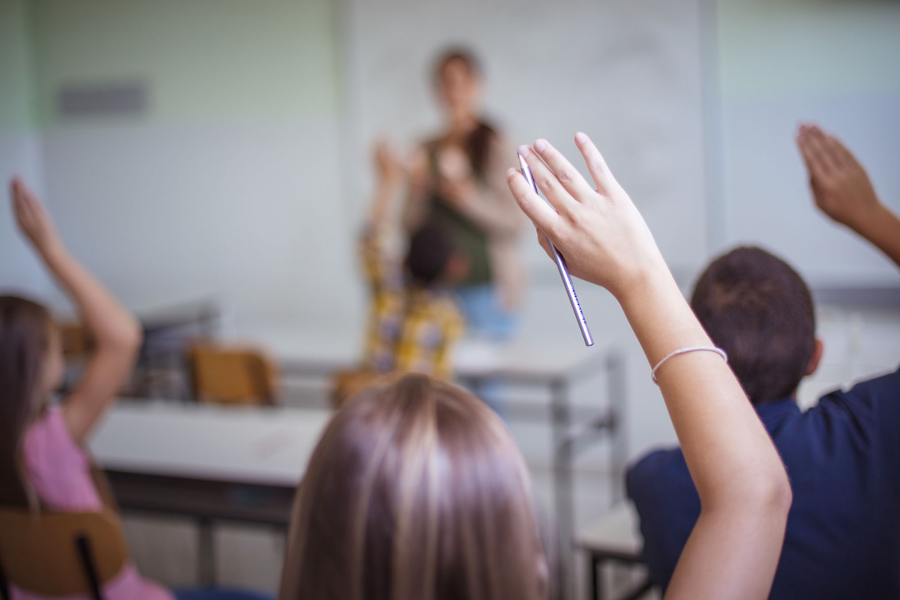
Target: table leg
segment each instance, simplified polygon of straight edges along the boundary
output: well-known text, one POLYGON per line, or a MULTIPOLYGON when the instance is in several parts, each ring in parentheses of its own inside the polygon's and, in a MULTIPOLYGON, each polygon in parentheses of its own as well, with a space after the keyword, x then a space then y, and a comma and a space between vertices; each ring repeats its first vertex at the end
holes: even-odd
POLYGON ((589 571, 591 579, 589 588, 591 591, 591 600, 602 600, 602 588, 600 580, 600 572, 601 562, 599 558, 596 554, 591 553, 590 558, 591 563, 589 571))
POLYGON ((562 378, 551 383, 551 395, 553 458, 554 500, 559 544, 559 559, 558 570, 560 597, 565 599, 574 597, 573 582, 571 574, 572 556, 572 537, 574 513, 573 500, 572 461, 572 447, 568 439, 570 427, 570 412, 567 382, 562 378))
POLYGON ((213 525, 212 521, 207 518, 198 518, 198 584, 201 586, 214 586, 216 582, 213 525))

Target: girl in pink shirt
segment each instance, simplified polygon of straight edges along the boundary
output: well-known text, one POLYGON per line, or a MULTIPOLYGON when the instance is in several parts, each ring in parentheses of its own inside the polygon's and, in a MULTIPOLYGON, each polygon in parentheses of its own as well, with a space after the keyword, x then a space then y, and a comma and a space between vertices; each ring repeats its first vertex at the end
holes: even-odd
MULTIPOLYGON (((78 512, 103 510, 103 503, 91 477, 89 460, 83 446, 94 426, 111 403, 132 368, 141 340, 141 329, 134 317, 67 251, 39 199, 19 179, 13 179, 11 189, 14 211, 20 229, 77 308, 94 341, 94 348, 80 382, 58 407, 48 407, 48 398, 61 382, 64 368, 60 335, 45 307, 29 300, 14 296, 0 296, 0 506, 34 506, 37 499, 48 510, 78 512)), ((102 586, 107 600, 172 600, 173 596, 166 588, 142 578, 130 562, 102 586)), ((11 597, 16 600, 36 600, 40 597, 11 585, 11 597)), ((64 600, 87 600, 87 596, 77 595, 64 600)))

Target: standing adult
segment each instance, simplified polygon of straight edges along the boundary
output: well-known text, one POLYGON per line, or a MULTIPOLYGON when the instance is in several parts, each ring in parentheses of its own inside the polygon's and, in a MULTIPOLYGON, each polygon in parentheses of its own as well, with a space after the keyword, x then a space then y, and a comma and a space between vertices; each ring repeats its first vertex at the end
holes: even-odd
POLYGON ((515 164, 515 153, 497 130, 485 121, 481 114, 483 79, 479 63, 472 53, 461 49, 452 49, 441 55, 434 67, 434 80, 444 119, 443 131, 420 146, 414 158, 410 178, 410 191, 402 216, 403 227, 410 233, 429 220, 447 229, 469 262, 467 275, 456 287, 461 308, 471 330, 477 334, 499 339, 508 338, 514 331, 516 309, 521 298, 524 272, 519 255, 518 240, 526 221, 506 186, 506 170, 515 164))

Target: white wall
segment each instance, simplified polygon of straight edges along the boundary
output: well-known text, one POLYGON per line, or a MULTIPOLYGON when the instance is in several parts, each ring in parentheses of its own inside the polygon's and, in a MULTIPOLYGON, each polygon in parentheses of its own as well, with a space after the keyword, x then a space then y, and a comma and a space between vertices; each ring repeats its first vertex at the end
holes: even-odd
MULTIPOLYGON (((346 224, 339 144, 341 128, 336 32, 332 3, 327 0, 246 3, 242 0, 199 0, 190 3, 90 0, 73 4, 64 0, 3 0, 19 4, 23 57, 31 66, 29 86, 12 86, 32 95, 20 103, 33 113, 31 130, 0 141, 3 171, 19 170, 43 192, 70 248, 132 309, 151 312, 176 304, 212 298, 232 310, 240 321, 266 318, 352 327, 361 321, 363 297, 356 273, 351 231, 346 224), (66 118, 57 113, 56 98, 62 86, 140 82, 148 89, 148 109, 137 115, 66 118), (40 165, 46 173, 46 186, 41 182, 40 165)), ((32 269, 25 248, 14 236, 3 236, 2 274, 32 269)), ((55 293, 54 303, 65 310, 61 296, 55 293)))
POLYGON ((0 5, 0 99, 0 186, 0 268, 0 293, 12 292, 23 293, 42 298, 50 292, 50 282, 32 253, 19 237, 8 199, 7 186, 11 177, 18 175, 30 182, 39 192, 44 190, 42 148, 41 137, 34 121, 33 66, 31 59, 28 13, 24 0, 4 0, 0 5))
MULTIPOLYGON (((441 0, 424 3, 401 0, 351 0, 346 3, 351 121, 354 137, 351 149, 358 170, 368 174, 368 151, 375 136, 388 134, 405 147, 436 131, 439 121, 433 92, 431 67, 439 52, 448 45, 461 44, 472 48, 485 64, 486 114, 503 128, 514 143, 529 143, 544 136, 583 166, 571 137, 580 129, 590 134, 648 221, 667 260, 679 271, 692 271, 706 260, 699 0, 644 0, 633 2, 567 0, 559 3, 485 2, 478 0, 441 0)), ((532 266, 553 276, 554 270, 536 244, 526 245, 532 266)), ((356 189, 357 203, 366 197, 368 179, 361 180, 356 189)))
POLYGON ((804 168, 793 138, 799 120, 813 120, 843 139, 865 165, 883 201, 900 211, 900 110, 900 3, 871 0, 849 2, 749 0, 731 0, 718 3, 719 86, 722 110, 720 149, 723 155, 724 181, 723 197, 726 218, 716 226, 726 228, 725 238, 732 243, 763 244, 795 265, 814 287, 900 287, 900 272, 874 248, 820 214, 813 205, 804 168))

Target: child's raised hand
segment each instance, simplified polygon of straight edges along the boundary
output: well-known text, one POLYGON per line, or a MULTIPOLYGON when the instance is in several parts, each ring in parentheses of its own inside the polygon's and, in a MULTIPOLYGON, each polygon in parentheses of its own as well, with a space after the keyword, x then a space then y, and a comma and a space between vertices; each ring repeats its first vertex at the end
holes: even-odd
POLYGON ((799 129, 796 137, 797 143, 809 173, 810 184, 817 207, 835 221, 856 229, 869 217, 875 214, 879 205, 879 201, 866 171, 849 150, 836 138, 824 132, 818 126, 802 124, 799 129))
POLYGON ((539 241, 549 255, 549 247, 540 232, 545 233, 564 257, 571 274, 604 287, 620 300, 633 291, 648 277, 667 269, 650 231, 634 204, 612 175, 598 150, 585 134, 579 132, 574 138, 596 186, 596 191, 559 152, 544 140, 536 140, 533 150, 525 146, 519 149, 532 171, 536 184, 555 210, 534 193, 522 174, 514 168, 508 172, 508 184, 519 205, 539 230, 539 241))
POLYGON ((404 178, 404 169, 389 143, 386 140, 382 139, 376 142, 374 153, 375 164, 378 174, 379 180, 385 183, 395 184, 404 178))
POLYGON ((45 253, 60 243, 55 227, 49 214, 38 197, 24 184, 20 178, 16 177, 11 180, 10 187, 10 193, 17 222, 20 229, 39 252, 45 253))

